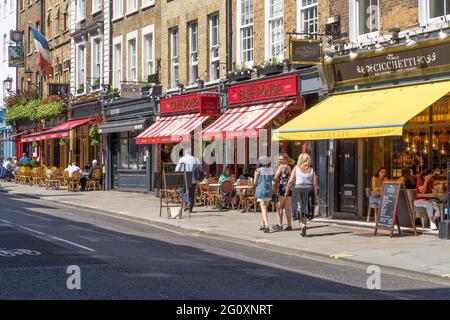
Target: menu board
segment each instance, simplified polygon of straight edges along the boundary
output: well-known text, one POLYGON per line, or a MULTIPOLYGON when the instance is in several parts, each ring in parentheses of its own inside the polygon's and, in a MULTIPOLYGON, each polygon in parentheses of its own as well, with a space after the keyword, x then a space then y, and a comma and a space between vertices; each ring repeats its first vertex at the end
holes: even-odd
POLYGON ((403 183, 399 181, 387 181, 383 183, 381 195, 378 218, 376 222, 375 231, 375 235, 377 234, 377 230, 381 229, 390 231, 390 235, 392 236, 395 225, 397 225, 399 233, 401 233, 400 226, 412 228, 416 235, 415 223, 412 212, 411 203, 412 199, 409 199, 408 195, 403 183))
POLYGON ((383 183, 383 190, 381 196, 379 211, 379 217, 377 223, 378 226, 389 229, 393 227, 395 210, 397 205, 397 201, 399 193, 400 188, 400 184, 396 183, 383 183))

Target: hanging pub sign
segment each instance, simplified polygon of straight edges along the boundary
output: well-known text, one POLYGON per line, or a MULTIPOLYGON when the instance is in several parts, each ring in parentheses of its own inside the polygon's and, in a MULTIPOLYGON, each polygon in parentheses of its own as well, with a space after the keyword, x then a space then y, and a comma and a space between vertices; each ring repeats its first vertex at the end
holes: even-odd
POLYGON ((24 49, 23 45, 17 45, 13 46, 9 46, 8 49, 8 53, 9 67, 23 67, 25 66, 25 62, 24 49))
POLYGON ((255 82, 256 83, 237 85, 233 86, 228 89, 228 104, 240 104, 277 98, 284 98, 297 95, 297 75, 267 80, 255 82))
POLYGON ((314 40, 302 39, 290 38, 290 64, 297 64, 314 65, 323 63, 322 44, 321 40, 314 40))
POLYGON ((198 112, 202 115, 209 116, 219 115, 219 100, 218 96, 214 95, 201 94, 197 93, 187 94, 171 97, 165 98, 160 100, 160 114, 174 114, 191 113, 198 112))
POLYGON ((411 76, 420 74, 424 72, 431 73, 442 72, 450 69, 450 42, 441 44, 424 46, 419 48, 390 51, 383 54, 375 54, 366 55, 361 58, 354 61, 347 61, 337 62, 332 64, 332 70, 333 76, 337 85, 353 84, 357 83, 375 81, 384 77, 395 78, 404 78, 408 72, 411 76))

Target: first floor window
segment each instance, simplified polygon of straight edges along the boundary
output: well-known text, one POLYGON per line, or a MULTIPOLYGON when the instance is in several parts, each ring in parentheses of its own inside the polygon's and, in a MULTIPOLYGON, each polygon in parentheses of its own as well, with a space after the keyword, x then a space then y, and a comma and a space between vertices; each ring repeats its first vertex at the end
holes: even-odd
POLYGON ((77 65, 76 83, 77 87, 77 93, 83 93, 85 92, 86 72, 85 50, 86 50, 84 45, 79 45, 77 49, 76 63, 77 65))
POLYGON ((101 71, 101 47, 102 41, 98 38, 97 38, 93 40, 92 45, 92 75, 93 81, 92 85, 96 87, 100 85, 101 71))
POLYGON ((170 79, 171 87, 174 88, 177 86, 179 78, 178 59, 178 29, 173 29, 171 30, 170 31, 170 79))
POLYGON ((114 88, 120 88, 120 83, 122 80, 122 47, 121 43, 119 43, 114 45, 113 54, 113 84, 114 88))
POLYGON ((317 0, 298 0, 300 16, 299 26, 300 32, 305 33, 317 33, 318 29, 318 13, 317 6, 318 8, 317 0))
POLYGON ((147 76, 153 74, 154 72, 153 42, 153 33, 148 33, 144 35, 143 40, 143 79, 146 80, 147 76))
POLYGON ((189 79, 191 84, 193 84, 197 81, 198 75, 198 26, 197 22, 193 22, 189 24, 189 79))
POLYGON ((133 82, 137 81, 137 53, 136 38, 129 40, 128 41, 128 81, 133 81, 133 82))
POLYGON ((427 0, 428 2, 429 10, 429 17, 430 19, 439 18, 445 16, 450 15, 450 0, 427 0))
POLYGON ((122 4, 124 0, 113 0, 113 16, 114 18, 121 17, 123 14, 123 9, 122 4))
POLYGON ((238 15, 237 19, 238 23, 238 31, 240 51, 239 54, 240 62, 243 63, 253 62, 253 17, 254 11, 253 4, 253 0, 238 0, 237 8, 238 10, 238 15))
POLYGON ((355 7, 356 31, 358 36, 378 31, 379 27, 379 9, 378 0, 355 0, 355 7))
POLYGON ((137 0, 126 0, 127 2, 127 13, 129 13, 133 12, 137 10, 137 0))
POLYGON ((253 28, 252 26, 250 27, 242 28, 241 31, 241 61, 244 62, 248 62, 253 61, 253 28))
POLYGON ((209 71, 209 80, 212 81, 219 79, 220 75, 220 67, 219 44, 219 15, 217 14, 210 17, 209 20, 209 58, 210 62, 209 71))

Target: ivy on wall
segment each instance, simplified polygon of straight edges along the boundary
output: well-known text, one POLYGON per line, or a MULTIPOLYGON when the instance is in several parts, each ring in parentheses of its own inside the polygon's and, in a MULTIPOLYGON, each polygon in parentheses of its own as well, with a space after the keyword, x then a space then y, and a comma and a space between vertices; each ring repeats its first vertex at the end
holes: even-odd
POLYGON ((63 101, 52 101, 45 103, 38 99, 34 99, 26 102, 23 102, 17 105, 12 106, 8 108, 6 113, 5 120, 7 124, 11 124, 16 121, 20 120, 36 122, 48 118, 58 116, 62 111, 63 101))

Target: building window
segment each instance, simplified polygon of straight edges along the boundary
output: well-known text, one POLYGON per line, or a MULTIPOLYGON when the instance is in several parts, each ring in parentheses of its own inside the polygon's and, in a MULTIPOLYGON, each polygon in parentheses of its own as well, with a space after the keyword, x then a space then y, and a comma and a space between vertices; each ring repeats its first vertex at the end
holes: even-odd
POLYGON ((361 37, 365 39, 372 38, 378 36, 379 24, 379 0, 352 0, 350 8, 350 37, 355 41, 361 40, 361 37))
POLYGON ((130 13, 137 11, 137 0, 127 0, 127 14, 130 13))
POLYGON ((148 7, 155 4, 155 0, 142 0, 142 7, 148 7))
POLYGON ((216 14, 209 17, 209 76, 209 81, 214 81, 220 78, 220 66, 219 43, 219 16, 220 15, 216 14))
POLYGON ((142 77, 144 81, 147 81, 147 76, 154 73, 154 45, 153 26, 143 29, 143 50, 142 54, 143 58, 142 63, 143 63, 142 68, 142 77))
POLYGON ((91 86, 92 85, 96 87, 100 85, 101 77, 101 71, 102 61, 101 52, 102 42, 100 38, 94 38, 91 45, 92 47, 92 78, 91 76, 92 80, 91 86))
POLYGON ((118 18, 123 16, 123 0, 114 0, 113 3, 113 16, 114 18, 118 18))
POLYGON ((196 83, 198 78, 198 22, 192 22, 188 24, 189 34, 189 83, 192 84, 196 83))
POLYGON ((145 153, 145 145, 136 145, 135 139, 139 132, 120 132, 120 169, 142 170, 146 168, 146 163, 144 159, 145 153))
POLYGON ((238 0, 237 11, 238 9, 238 15, 237 19, 238 23, 238 46, 239 50, 238 59, 241 63, 245 63, 251 65, 253 64, 253 0, 238 0))
POLYGON ((81 94, 86 92, 86 48, 84 44, 81 44, 77 46, 76 62, 76 89, 78 94, 81 94))
POLYGON ((122 80, 122 43, 117 43, 117 41, 114 45, 113 54, 113 84, 114 88, 120 88, 120 83, 122 80))
POLYGON ((77 6, 76 17, 76 21, 79 22, 85 19, 86 15, 86 0, 77 0, 76 4, 77 6))
POLYGON ((298 13, 299 20, 297 29, 302 33, 317 33, 318 29, 318 7, 317 0, 298 0, 297 2, 299 15, 298 13))
POLYGON ((52 36, 52 20, 51 11, 52 10, 48 11, 47 16, 47 34, 48 38, 51 38, 52 36))
MULTIPOLYGON (((6 17, 7 15, 8 5, 7 0, 4 0, 3 11, 3 16, 6 17)), ((14 0, 10 0, 12 1, 14 0)))
POLYGON ((19 7, 20 11, 24 10, 24 0, 19 0, 19 7))
POLYGON ((171 29, 169 32, 170 36, 170 80, 171 88, 175 88, 177 86, 179 79, 179 69, 178 62, 179 64, 178 58, 179 60, 178 53, 178 30, 176 27, 175 29, 171 29))
POLYGON ((97 11, 101 10, 101 4, 100 0, 92 0, 92 13, 96 13, 97 11))
POLYGON ((438 18, 440 19, 441 18, 450 15, 450 0, 427 0, 428 4, 428 19, 431 20, 438 18))
POLYGON ((65 5, 65 9, 63 15, 63 29, 64 31, 67 30, 68 26, 69 7, 69 1, 66 1, 65 5))
POLYGON ((129 39, 127 42, 128 49, 127 50, 127 81, 137 82, 137 47, 136 38, 132 38, 134 39, 129 39))
POLYGON ((266 59, 278 56, 283 55, 284 45, 284 0, 266 0, 266 23, 267 29, 266 44, 267 42, 266 51, 266 59))

